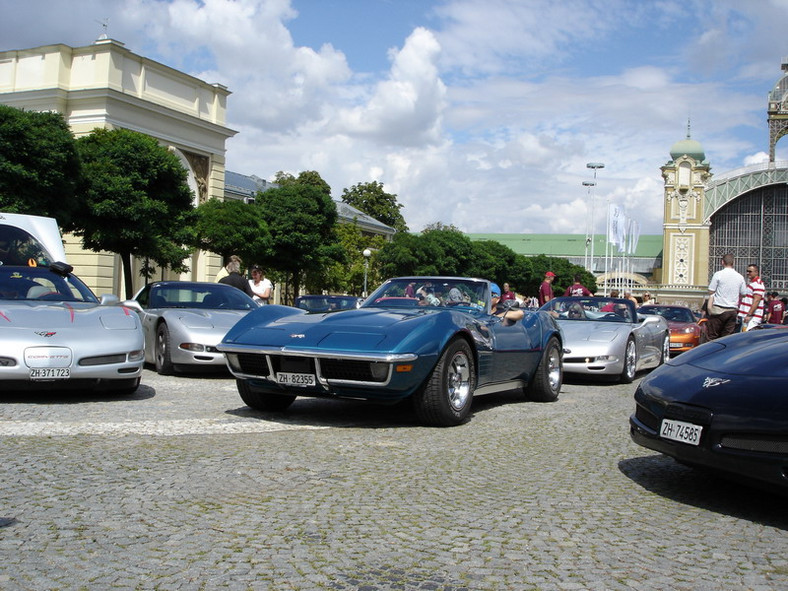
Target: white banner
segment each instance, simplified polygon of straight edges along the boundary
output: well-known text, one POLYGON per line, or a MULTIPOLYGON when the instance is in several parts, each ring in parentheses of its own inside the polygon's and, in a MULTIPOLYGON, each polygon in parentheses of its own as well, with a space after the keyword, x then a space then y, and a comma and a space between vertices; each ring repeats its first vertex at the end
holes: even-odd
POLYGON ((610 203, 609 211, 608 242, 615 246, 619 246, 621 241, 620 239, 621 233, 621 226, 623 222, 623 210, 618 206, 610 203))

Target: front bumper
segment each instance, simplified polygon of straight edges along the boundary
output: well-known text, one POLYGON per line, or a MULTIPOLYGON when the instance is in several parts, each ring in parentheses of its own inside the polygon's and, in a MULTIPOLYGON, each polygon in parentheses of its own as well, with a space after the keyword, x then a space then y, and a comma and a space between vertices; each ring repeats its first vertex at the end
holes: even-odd
POLYGON ((644 396, 639 389, 636 393, 636 411, 630 418, 630 437, 636 444, 667 455, 684 464, 702 467, 749 479, 753 479, 788 489, 788 436, 784 433, 773 433, 757 432, 742 425, 741 417, 717 416, 709 409, 676 403, 666 403, 644 396), (664 418, 683 421, 703 427, 699 444, 695 445, 674 441, 660 436, 660 427, 664 418))

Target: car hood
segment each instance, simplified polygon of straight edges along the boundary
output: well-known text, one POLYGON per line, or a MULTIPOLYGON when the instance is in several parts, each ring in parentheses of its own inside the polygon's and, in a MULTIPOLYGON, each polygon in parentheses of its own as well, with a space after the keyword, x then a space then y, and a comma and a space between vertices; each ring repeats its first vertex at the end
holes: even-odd
POLYGON ((88 303, 66 303, 22 302, 16 301, 12 303, 0 302, 0 326, 1 330, 14 329, 38 329, 46 331, 55 331, 65 329, 89 330, 93 328, 101 328, 117 330, 135 330, 140 326, 137 317, 130 309, 120 306, 104 306, 88 303))
POLYGON ((179 309, 168 311, 165 315, 168 321, 172 321, 175 317, 185 327, 191 329, 203 329, 207 330, 216 329, 220 329, 226 332, 230 328, 249 312, 245 310, 198 310, 179 309))
POLYGON ((788 331, 776 329, 764 329, 733 335, 707 343, 696 349, 683 354, 668 362, 669 366, 677 368, 688 365, 702 370, 723 374, 788 379, 788 366, 785 362, 788 357, 788 331))
MULTIPOLYGON (((229 332, 224 339, 224 344, 238 344, 291 349, 306 349, 318 347, 322 350, 361 351, 382 351, 405 350, 416 341, 423 347, 424 335, 428 335, 440 314, 449 313, 431 309, 402 311, 398 310, 371 308, 310 315, 297 312, 265 321, 267 310, 262 308, 253 312, 229 332)), ((425 340, 435 341, 440 336, 436 334, 425 340)))
POLYGON ((630 324, 623 324, 577 320, 557 320, 567 344, 587 342, 596 343, 609 343, 629 333, 631 329, 630 324))

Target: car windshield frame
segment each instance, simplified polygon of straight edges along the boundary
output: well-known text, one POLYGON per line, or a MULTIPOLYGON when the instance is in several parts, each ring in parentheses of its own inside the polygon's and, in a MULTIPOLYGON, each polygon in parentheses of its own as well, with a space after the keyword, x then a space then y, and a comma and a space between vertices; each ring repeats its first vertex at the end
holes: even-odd
POLYGON ((421 277, 405 277, 389 279, 378 288, 361 304, 360 308, 382 308, 461 309, 465 311, 489 311, 490 304, 489 281, 480 279, 453 277, 425 276, 421 277))
POLYGON ((544 304, 539 310, 549 313, 558 320, 627 323, 633 324, 637 322, 637 313, 634 305, 630 300, 600 296, 590 297, 558 297, 544 304))
POLYGON ((235 287, 209 283, 199 284, 164 283, 152 285, 146 297, 141 298, 144 294, 139 294, 136 299, 141 302, 145 302, 144 308, 169 309, 190 309, 250 311, 258 307, 257 303, 245 293, 235 287))
POLYGON ((81 302, 95 304, 100 302, 89 287, 76 276, 70 273, 63 274, 55 272, 48 267, 36 266, 16 266, 0 265, 0 300, 9 301, 37 301, 79 303, 81 302))

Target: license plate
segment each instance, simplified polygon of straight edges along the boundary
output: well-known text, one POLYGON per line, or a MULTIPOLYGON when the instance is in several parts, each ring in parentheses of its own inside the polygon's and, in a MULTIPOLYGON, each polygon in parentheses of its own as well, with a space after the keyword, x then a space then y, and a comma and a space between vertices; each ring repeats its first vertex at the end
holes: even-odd
POLYGON ((685 422, 667 419, 663 419, 660 430, 660 437, 671 440, 684 443, 695 446, 699 445, 700 438, 703 427, 685 422))
POLYGON ((682 344, 684 343, 670 343, 670 348, 680 348, 685 345, 682 344))
POLYGON ((45 380, 70 379, 70 368, 32 368, 30 371, 30 380, 45 380))
POLYGON ((315 375, 313 374, 282 372, 277 372, 277 382, 280 384, 299 387, 303 387, 314 386, 316 383, 315 375))

